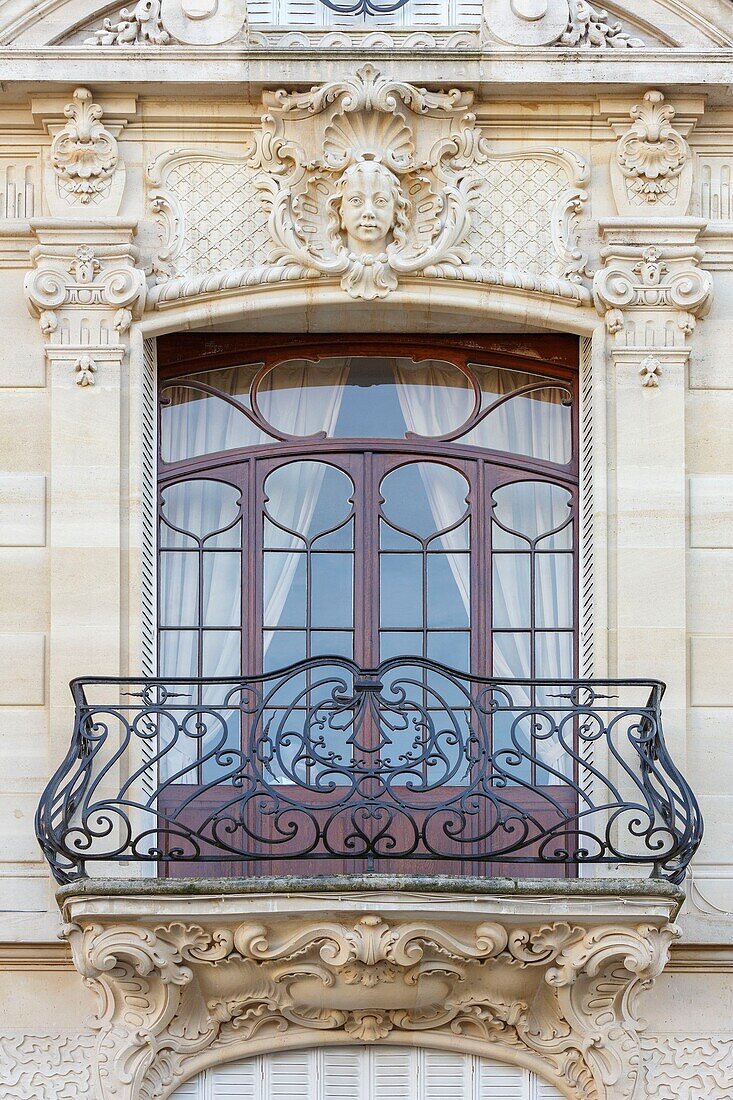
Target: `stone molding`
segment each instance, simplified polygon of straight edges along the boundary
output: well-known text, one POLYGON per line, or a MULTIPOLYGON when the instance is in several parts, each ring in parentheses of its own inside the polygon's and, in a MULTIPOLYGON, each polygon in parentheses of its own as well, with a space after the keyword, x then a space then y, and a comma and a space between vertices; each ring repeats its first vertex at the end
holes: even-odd
POLYGON ((368 64, 350 78, 317 86, 307 92, 265 91, 263 123, 237 159, 198 149, 166 150, 148 169, 151 208, 160 226, 161 247, 153 268, 159 282, 147 299, 152 307, 232 289, 293 281, 333 280, 351 297, 368 301, 388 296, 411 277, 490 284, 562 297, 581 305, 591 299, 584 281, 588 257, 580 245, 579 218, 586 198, 587 166, 574 153, 560 148, 527 149, 515 154, 493 154, 472 112, 473 93, 456 89, 434 92, 388 78, 368 64), (383 203, 382 213, 371 227, 350 223, 350 204, 362 204, 375 195, 383 203), (187 243, 188 224, 202 219, 213 226, 206 253, 197 234, 194 246, 187 243), (201 183, 193 195, 186 166, 194 166, 201 183))
POLYGON ((574 1100, 639 1100, 646 1096, 642 1070, 637 1000, 663 969, 676 929, 663 920, 641 922, 617 907, 607 920, 518 921, 487 901, 483 918, 436 912, 416 901, 413 914, 390 915, 389 908, 337 912, 336 899, 324 912, 274 912, 271 903, 245 920, 198 902, 201 921, 164 919, 168 903, 160 899, 153 909, 110 898, 107 918, 99 918, 100 900, 85 916, 83 902, 68 898, 63 908, 71 919, 65 927, 76 967, 99 997, 94 1073, 100 1100, 164 1100, 181 1082, 208 1065, 287 1044, 398 1041, 463 1046, 527 1066, 560 1083, 574 1100))
POLYGON ((648 224, 643 219, 627 220, 616 218, 600 223, 601 234, 607 243, 601 253, 603 265, 594 278, 594 301, 611 337, 613 361, 636 364, 643 387, 657 388, 666 363, 676 358, 686 363, 690 353, 689 339, 699 319, 708 313, 712 303, 713 284, 711 275, 701 267, 705 253, 695 244, 705 224, 701 219, 686 218, 648 224))
POLYGON ((83 388, 94 385, 101 363, 122 364, 127 351, 128 332, 133 321, 140 318, 144 307, 146 284, 144 272, 138 265, 138 249, 131 243, 137 223, 114 219, 83 224, 55 219, 31 221, 31 226, 39 242, 30 252, 34 268, 25 279, 25 295, 31 315, 37 318, 46 341, 46 358, 70 363, 70 375, 83 388))

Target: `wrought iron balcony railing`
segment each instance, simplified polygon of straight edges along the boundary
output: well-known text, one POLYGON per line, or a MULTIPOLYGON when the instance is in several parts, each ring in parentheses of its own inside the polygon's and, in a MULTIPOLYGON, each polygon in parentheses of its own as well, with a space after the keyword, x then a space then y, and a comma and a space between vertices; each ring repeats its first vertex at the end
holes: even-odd
POLYGON ((88 679, 71 683, 77 716, 70 750, 45 791, 37 815, 37 836, 59 882, 84 876, 93 861, 101 872, 116 865, 161 876, 357 872, 372 870, 500 875, 521 864, 529 874, 576 875, 584 864, 651 864, 653 874, 679 883, 700 840, 703 828, 695 797, 666 752, 659 705, 665 687, 658 681, 498 680, 466 675, 420 658, 401 657, 367 670, 341 658, 311 659, 272 674, 228 680, 88 679))

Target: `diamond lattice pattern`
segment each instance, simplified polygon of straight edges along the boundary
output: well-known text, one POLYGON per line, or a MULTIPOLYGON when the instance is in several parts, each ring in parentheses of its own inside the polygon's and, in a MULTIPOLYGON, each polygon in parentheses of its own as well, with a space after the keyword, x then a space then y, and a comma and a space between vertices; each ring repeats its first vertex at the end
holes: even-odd
POLYGON ((494 162, 482 170, 482 186, 474 214, 470 245, 481 261, 500 269, 511 265, 533 276, 557 276, 563 274, 563 262, 554 245, 551 226, 558 202, 569 183, 566 170, 562 164, 538 158, 494 162))
POLYGON ((177 200, 183 215, 183 241, 176 260, 177 275, 203 275, 209 271, 252 266, 266 263, 271 244, 267 228, 267 218, 255 185, 256 172, 244 164, 199 160, 186 160, 173 165, 167 174, 165 186, 177 200))

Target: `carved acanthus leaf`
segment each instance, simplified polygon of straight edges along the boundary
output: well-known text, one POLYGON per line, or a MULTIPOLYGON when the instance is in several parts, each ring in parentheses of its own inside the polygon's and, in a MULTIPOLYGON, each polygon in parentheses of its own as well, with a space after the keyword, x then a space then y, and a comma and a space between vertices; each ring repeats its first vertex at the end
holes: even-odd
POLYGON ((138 0, 133 9, 122 8, 118 20, 105 19, 102 28, 94 32, 93 37, 85 40, 86 44, 127 46, 134 45, 164 45, 171 42, 171 37, 163 24, 161 16, 161 0, 138 0))
POLYGON ((676 180, 682 171, 689 157, 689 149, 685 140, 672 124, 675 114, 674 108, 669 104, 665 104, 664 96, 660 91, 652 90, 644 94, 643 102, 632 107, 630 114, 634 122, 626 134, 622 136, 617 145, 616 156, 620 171, 628 182, 629 194, 638 196, 642 203, 656 203, 663 195, 670 195, 676 187, 676 180))
POLYGON ((586 48, 642 49, 646 45, 642 40, 634 37, 617 21, 612 21, 607 11, 595 7, 587 0, 570 0, 570 18, 566 29, 557 42, 559 46, 586 48))
POLYGON ((105 128, 101 121, 103 114, 102 107, 93 102, 92 94, 88 89, 79 88, 74 91, 71 103, 66 106, 64 113, 68 120, 65 126, 55 134, 51 147, 50 159, 52 168, 61 184, 70 195, 77 196, 83 204, 88 205, 93 196, 105 190, 119 163, 118 147, 115 138, 105 128))

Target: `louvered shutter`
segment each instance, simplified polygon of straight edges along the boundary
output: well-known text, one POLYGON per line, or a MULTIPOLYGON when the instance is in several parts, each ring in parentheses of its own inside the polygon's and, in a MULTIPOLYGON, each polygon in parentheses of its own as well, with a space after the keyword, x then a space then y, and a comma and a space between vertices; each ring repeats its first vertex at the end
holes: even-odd
POLYGON ((178 1088, 171 1100, 563 1100, 559 1090, 520 1067, 449 1051, 362 1045, 324 1048, 277 1053, 214 1067, 178 1088))
MULTIPOLYGON (((364 31, 394 28, 404 30, 427 27, 470 27, 480 25, 482 9, 482 0, 409 0, 404 7, 389 15, 369 16, 365 19, 334 12, 319 0, 248 0, 248 18, 250 26, 274 26, 305 30, 323 27, 352 31, 364 31)), ((338 3, 344 0, 334 0, 338 3)))

